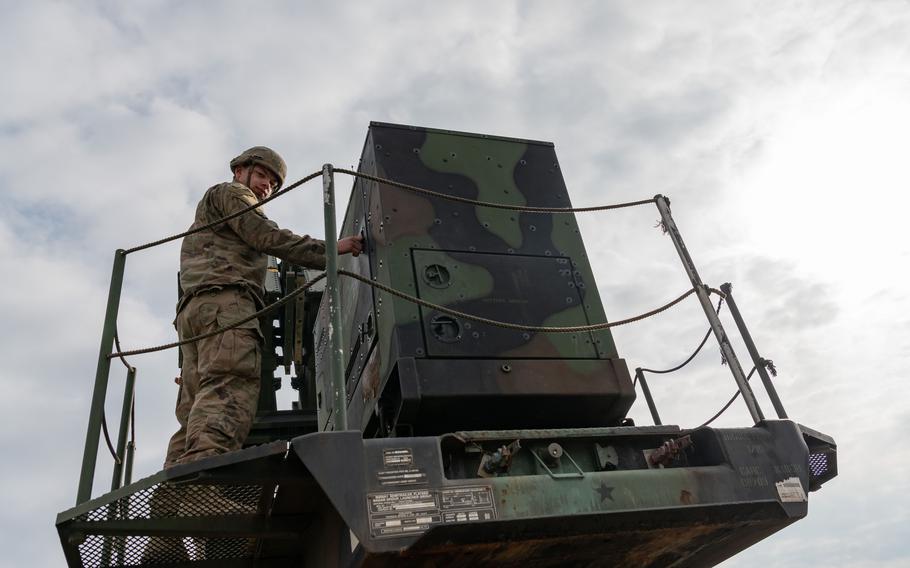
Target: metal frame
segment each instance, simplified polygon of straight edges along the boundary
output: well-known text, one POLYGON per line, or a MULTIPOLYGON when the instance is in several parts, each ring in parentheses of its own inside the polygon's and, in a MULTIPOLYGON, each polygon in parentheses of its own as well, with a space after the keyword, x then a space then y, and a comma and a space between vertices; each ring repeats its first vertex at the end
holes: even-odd
POLYGON ((788 418, 774 385, 769 376, 765 367, 765 362, 759 353, 736 304, 732 292, 732 286, 729 282, 721 285, 721 290, 725 295, 725 299, 743 340, 748 350, 766 391, 779 418, 784 419, 788 418))
POLYGON ((112 491, 117 489, 124 485, 124 464, 126 456, 127 437, 129 428, 134 399, 136 368, 131 366, 127 373, 117 442, 116 451, 118 458, 115 462, 113 472, 111 486, 112 491))
MULTIPOLYGON (((338 431, 347 430, 346 387, 344 378, 343 351, 340 341, 342 334, 338 280, 338 241, 336 223, 334 172, 333 164, 324 164, 322 172, 326 247, 326 267, 329 317, 328 340, 332 363, 330 373, 332 404, 331 429, 338 431)), ((110 366, 126 260, 126 252, 119 248, 115 254, 97 367, 76 504, 90 501, 101 433, 101 425, 109 380, 110 366)), ((672 240, 745 402, 755 424, 765 419, 720 321, 710 302, 708 289, 701 280, 671 214, 669 199, 658 194, 654 199, 661 216, 663 225, 672 240)), ((126 441, 132 414, 136 368, 129 368, 126 381, 111 489, 116 490, 131 481, 134 450, 133 444, 126 441)), ((734 317, 777 413, 781 419, 787 416, 779 399, 732 297, 730 284, 725 284, 724 291, 734 317)), ((655 424, 662 423, 642 372, 637 375, 655 424)), ((320 406, 320 424, 326 424, 324 412, 320 406)))
MULTIPOLYGON (((345 367, 341 342, 342 332, 337 268, 338 254, 333 166, 326 163, 323 167, 323 196, 324 202, 326 261, 326 289, 329 299, 328 307, 330 320, 328 328, 328 347, 331 352, 331 380, 333 405, 332 406, 332 418, 333 430, 338 431, 347 430, 347 397, 344 376, 345 367)), ((319 424, 323 424, 324 420, 320 417, 319 424)))
MULTIPOLYGON (((663 227, 672 240, 675 247, 716 338, 727 363, 742 395, 754 423, 756 424, 766 419, 759 405, 739 362, 721 322, 710 301, 708 288, 702 281, 689 254, 671 214, 669 199, 659 193, 655 198, 655 202, 661 215, 663 227)), ((651 400, 649 408, 654 404, 651 400)), ((769 379, 766 387, 771 383, 769 379)), ((745 327, 743 323, 741 330, 745 327)))
POLYGON ((106 311, 98 360, 92 400, 76 503, 82 503, 91 499, 92 488, 97 460, 98 446, 101 434, 101 425, 104 409, 110 370, 110 360, 108 356, 112 351, 124 274, 126 255, 124 249, 118 249, 115 253, 106 311))

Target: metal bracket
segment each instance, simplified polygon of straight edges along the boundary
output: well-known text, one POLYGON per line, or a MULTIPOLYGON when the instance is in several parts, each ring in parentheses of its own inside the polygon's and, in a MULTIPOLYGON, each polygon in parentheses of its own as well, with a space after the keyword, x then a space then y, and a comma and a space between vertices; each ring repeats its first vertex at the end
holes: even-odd
POLYGON ((532 451, 531 453, 537 461, 546 471, 551 478, 556 479, 578 479, 586 477, 583 471, 578 465, 567 451, 564 450, 563 456, 567 458, 575 469, 577 472, 559 473, 553 472, 547 464, 540 457, 536 451, 532 451))

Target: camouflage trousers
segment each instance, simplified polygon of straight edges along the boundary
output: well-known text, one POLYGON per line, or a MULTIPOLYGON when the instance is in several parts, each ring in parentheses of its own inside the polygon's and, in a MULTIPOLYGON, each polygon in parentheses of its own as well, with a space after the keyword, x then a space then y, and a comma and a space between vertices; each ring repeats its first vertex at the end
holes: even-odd
MULTIPOLYGON (((181 346, 182 364, 182 376, 175 414, 181 428, 170 438, 164 468, 240 449, 249 432, 258 406, 261 356, 259 322, 255 319, 239 327, 192 344, 181 346)), ((180 339, 197 336, 239 320, 255 312, 256 305, 252 298, 241 289, 232 287, 217 287, 203 292, 190 299, 177 316, 175 323, 180 339)))

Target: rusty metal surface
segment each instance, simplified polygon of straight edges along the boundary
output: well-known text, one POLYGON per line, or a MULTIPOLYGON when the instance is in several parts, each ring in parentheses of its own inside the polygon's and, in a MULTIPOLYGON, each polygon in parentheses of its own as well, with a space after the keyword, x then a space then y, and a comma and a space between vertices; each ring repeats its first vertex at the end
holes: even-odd
MULTIPOLYGON (((494 527, 487 527, 488 536, 471 535, 469 531, 452 531, 437 535, 424 545, 419 544, 405 551, 382 554, 364 554, 349 565, 367 568, 463 568, 473 567, 532 568, 579 567, 643 568, 712 566, 738 552, 744 542, 761 539, 793 522, 783 518, 758 520, 745 518, 726 521, 710 520, 681 521, 671 512, 663 520, 645 519, 628 516, 622 524, 606 519, 591 533, 573 535, 550 531, 550 536, 535 535, 533 526, 524 538, 498 534, 494 527)), ((577 528, 570 521, 564 533, 577 528)), ((731 510, 720 514, 736 517, 731 510)))

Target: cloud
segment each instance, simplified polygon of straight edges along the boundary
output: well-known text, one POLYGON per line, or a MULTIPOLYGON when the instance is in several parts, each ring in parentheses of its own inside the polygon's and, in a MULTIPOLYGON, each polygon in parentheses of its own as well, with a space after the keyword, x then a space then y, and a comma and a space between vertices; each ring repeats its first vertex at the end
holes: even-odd
MULTIPOLYGON (((730 280, 759 349, 782 370, 776 384, 791 415, 836 437, 843 450, 842 475, 812 497, 810 517, 728 563, 735 565, 898 565, 907 557, 898 544, 906 519, 892 511, 908 484, 892 473, 907 469, 908 452, 888 445, 908 418, 900 406, 910 354, 906 268, 910 254, 904 236, 908 75, 905 63, 910 43, 910 10, 906 2, 716 2, 697 5, 583 2, 344 3, 308 2, 189 4, 165 0, 136 2, 30 2, 9 6, 0 25, 0 53, 6 63, 0 94, 0 260, 6 277, 0 301, 6 331, 0 337, 2 409, 12 424, 35 424, 26 441, 18 428, 1 435, 5 487, 18 487, 0 521, 11 545, 1 564, 59 566, 63 563, 50 527, 52 516, 73 501, 113 251, 186 230, 201 192, 228 176, 226 161, 250 145, 270 144, 285 154, 294 180, 328 163, 355 165, 369 119, 554 141, 574 205, 594 205, 666 194, 703 279, 713 286, 730 280), (855 542, 830 535, 862 534, 855 542)), ((654 227, 658 211, 646 207, 578 218, 608 317, 615 320, 653 309, 690 286, 669 239, 654 227)), ((171 342, 178 243, 129 256, 118 327, 126 348, 171 342)), ((706 331, 705 315, 693 299, 663 314, 614 331, 619 350, 632 366, 671 366, 687 357, 706 331)), ((712 341, 683 373, 651 380, 664 419, 690 425, 711 416, 735 387, 712 341)), ((175 358, 173 351, 139 358, 137 477, 156 471, 172 428, 175 358)), ((284 226, 320 236, 319 184, 311 184, 268 206, 268 214, 284 226)), ((111 421, 118 415, 123 369, 115 364, 106 408, 111 421)), ((740 402, 717 422, 726 425, 749 423, 740 402)), ((109 465, 99 466, 96 493, 108 484, 109 465)), ((640 400, 632 410, 639 423, 649 423, 640 400)))

